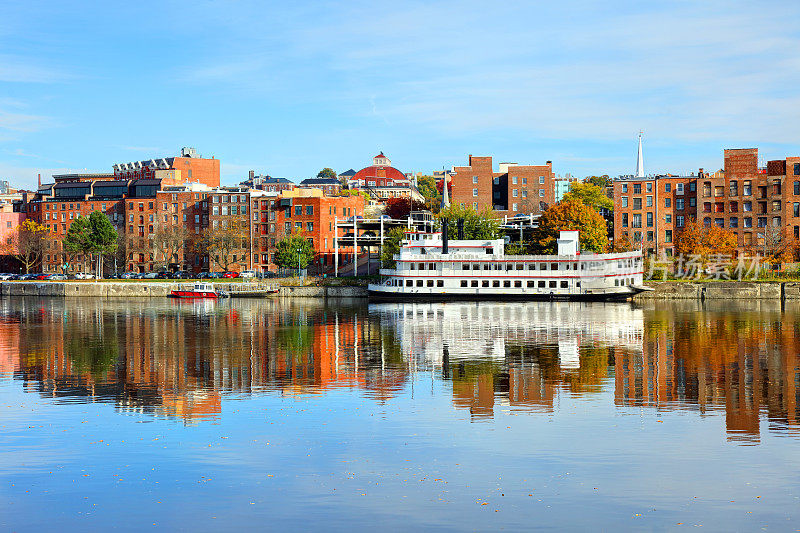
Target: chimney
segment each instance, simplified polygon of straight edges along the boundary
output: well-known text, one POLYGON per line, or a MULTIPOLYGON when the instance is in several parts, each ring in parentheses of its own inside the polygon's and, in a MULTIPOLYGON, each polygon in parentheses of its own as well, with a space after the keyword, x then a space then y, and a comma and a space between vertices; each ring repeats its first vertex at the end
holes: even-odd
POLYGON ((38 177, 38 188, 41 188, 41 175, 39 172, 38 177))
POLYGON ((255 173, 254 175, 254 170, 250 170, 249 173, 249 179, 252 180, 254 179, 255 173))
POLYGON ((449 254, 448 223, 448 218, 441 218, 442 226, 442 254, 449 254))

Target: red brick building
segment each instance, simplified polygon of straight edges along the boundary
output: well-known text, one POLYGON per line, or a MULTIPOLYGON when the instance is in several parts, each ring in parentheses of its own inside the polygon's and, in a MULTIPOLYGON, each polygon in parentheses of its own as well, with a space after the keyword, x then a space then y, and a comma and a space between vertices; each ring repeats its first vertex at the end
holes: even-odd
POLYGON ((555 202, 555 176, 552 169, 552 162, 548 161, 545 165, 534 166, 511 163, 500 163, 498 173, 493 170, 492 157, 479 157, 470 155, 468 166, 454 168, 451 177, 451 203, 477 209, 492 208, 500 214, 512 215, 520 213, 539 213, 555 202))
POLYGON ((200 183, 212 187, 218 187, 220 183, 220 161, 213 158, 209 159, 198 156, 194 148, 184 147, 181 151, 181 155, 176 157, 156 158, 113 165, 113 171, 114 179, 126 180, 141 179, 162 179, 165 185, 174 185, 191 182, 200 183))

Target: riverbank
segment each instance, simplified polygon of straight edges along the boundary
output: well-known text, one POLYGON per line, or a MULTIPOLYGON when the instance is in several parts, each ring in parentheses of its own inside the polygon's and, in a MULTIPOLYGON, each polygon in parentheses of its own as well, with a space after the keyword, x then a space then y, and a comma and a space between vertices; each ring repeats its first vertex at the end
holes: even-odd
MULTIPOLYGON (((652 300, 736 300, 742 301, 755 300, 800 300, 800 282, 757 281, 753 282, 721 281, 689 282, 681 281, 646 282, 653 290, 635 296, 635 301, 652 300)), ((0 282, 0 297, 25 296, 52 297, 146 298, 167 296, 177 282, 116 282, 112 281, 94 282, 0 282)), ((344 285, 308 286, 287 286, 280 286, 275 298, 366 298, 368 294, 365 287, 344 285)), ((236 284, 214 284, 223 290, 231 290, 236 284)))

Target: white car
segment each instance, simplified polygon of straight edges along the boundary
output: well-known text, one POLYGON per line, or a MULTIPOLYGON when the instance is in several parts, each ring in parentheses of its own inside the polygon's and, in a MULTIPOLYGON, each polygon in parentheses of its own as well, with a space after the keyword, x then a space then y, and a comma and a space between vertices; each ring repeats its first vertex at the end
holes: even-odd
POLYGON ((89 273, 86 273, 80 272, 75 274, 75 279, 78 280, 87 280, 94 279, 94 275, 89 273))
POLYGON ((255 271, 251 270, 247 270, 240 273, 240 277, 243 278, 252 278, 256 277, 256 275, 255 271))
POLYGON ((0 281, 2 281, 9 280, 13 275, 14 274, 6 273, 0 273, 0 281))

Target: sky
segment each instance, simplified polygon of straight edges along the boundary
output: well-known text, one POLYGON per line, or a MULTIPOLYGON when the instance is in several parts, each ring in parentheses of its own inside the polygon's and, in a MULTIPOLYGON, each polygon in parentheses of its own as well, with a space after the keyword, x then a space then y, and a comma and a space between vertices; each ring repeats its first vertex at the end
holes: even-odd
POLYGON ((382 150, 402 172, 425 172, 467 164, 468 155, 492 155, 496 163, 543 164, 550 159, 557 175, 629 174, 635 172, 638 131, 643 130, 646 173, 679 173, 722 168, 724 148, 758 147, 762 161, 800 155, 800 24, 800 2, 792 1, 597 1, 527 2, 429 1, 391 2, 143 1, 120 3, 3 0, 0 19, 0 177, 22 187, 35 187, 38 172, 46 183, 53 173, 79 170, 110 171, 112 164, 175 155, 184 145, 221 160, 223 184, 239 183, 249 171, 301 180, 328 166, 339 172, 365 167, 382 150))

